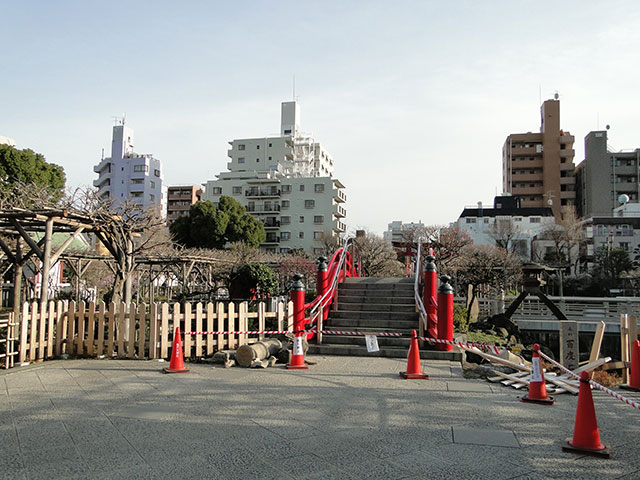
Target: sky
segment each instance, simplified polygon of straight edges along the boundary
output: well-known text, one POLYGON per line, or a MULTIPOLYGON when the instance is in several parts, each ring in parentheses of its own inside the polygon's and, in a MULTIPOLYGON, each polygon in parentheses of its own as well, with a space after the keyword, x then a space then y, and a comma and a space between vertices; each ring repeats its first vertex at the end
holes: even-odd
POLYGON ((639 91, 640 1, 394 1, 134 1, 0 1, 2 14, 0 80, 0 135, 15 139, 17 148, 31 148, 65 169, 68 188, 92 184, 103 147, 109 156, 113 117, 126 114, 126 124, 134 130, 136 152, 151 153, 162 162, 167 185, 204 183, 226 169, 229 140, 278 134, 281 103, 295 96, 301 108, 301 130, 312 134, 334 157, 335 176, 346 185, 347 226, 381 234, 392 220, 444 225, 457 220, 465 205, 490 202, 502 191, 501 149, 508 134, 540 130, 540 102, 559 94, 561 105, 561 128, 575 135, 576 165, 584 158, 584 136, 609 124, 609 145, 616 150, 640 148, 639 91))

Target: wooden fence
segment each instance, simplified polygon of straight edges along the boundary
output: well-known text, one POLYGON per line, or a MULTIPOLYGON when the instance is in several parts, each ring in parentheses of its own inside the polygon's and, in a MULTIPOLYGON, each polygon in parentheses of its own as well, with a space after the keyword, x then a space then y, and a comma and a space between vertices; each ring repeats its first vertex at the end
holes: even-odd
POLYGON ((0 360, 4 368, 7 369, 13 366, 14 361, 14 357, 18 353, 14 350, 15 340, 15 333, 16 331, 13 319, 14 313, 7 313, 0 316, 0 360))
MULTIPOLYGON (((248 312, 248 302, 239 303, 175 304, 162 303, 144 304, 111 303, 108 307, 103 302, 97 303, 50 301, 42 312, 37 303, 23 305, 19 327, 19 363, 48 359, 64 354, 75 356, 132 358, 169 358, 175 327, 179 325, 182 332, 199 331, 248 331, 251 323, 253 330, 292 330, 293 316, 293 303, 279 303, 275 312, 267 312, 264 303, 259 303, 257 312, 248 312)), ((227 334, 213 335, 183 335, 184 358, 203 358, 223 349, 234 349, 242 345, 262 339, 265 335, 227 334)))

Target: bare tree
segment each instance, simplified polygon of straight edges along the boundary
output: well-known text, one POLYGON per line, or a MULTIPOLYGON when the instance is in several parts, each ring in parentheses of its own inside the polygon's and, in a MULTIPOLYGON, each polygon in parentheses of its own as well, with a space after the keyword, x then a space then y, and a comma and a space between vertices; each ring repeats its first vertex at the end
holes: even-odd
MULTIPOLYGON (((488 245, 468 245, 462 252, 462 256, 457 259, 455 267, 458 283, 464 285, 471 286, 471 296, 466 304, 471 305, 477 296, 479 287, 487 286, 499 289, 503 289, 518 282, 522 273, 520 261, 516 255, 501 248, 488 245)), ((467 321, 469 321, 471 309, 467 313, 467 321)))
POLYGON ((569 267, 575 272, 578 263, 580 259, 580 252, 584 242, 584 238, 582 220, 577 216, 575 207, 571 206, 563 207, 562 218, 554 224, 549 226, 539 235, 539 239, 550 241, 552 248, 552 253, 544 258, 538 258, 538 260, 544 261, 555 266, 569 267))
POLYGON ((432 225, 425 228, 423 241, 424 249, 423 256, 429 253, 429 249, 433 250, 436 265, 439 272, 446 273, 450 273, 450 266, 460 256, 463 249, 472 243, 472 239, 468 233, 463 231, 458 226, 444 226, 432 225))
POLYGON ((496 242, 496 246, 504 249, 510 252, 515 252, 514 238, 518 235, 519 231, 518 227, 510 216, 507 218, 496 218, 489 231, 489 236, 496 242))
POLYGON ((392 246, 381 237, 371 233, 367 233, 366 235, 355 239, 355 243, 359 249, 361 261, 361 267, 367 276, 376 277, 396 277, 404 275, 404 267, 397 259, 397 255, 392 246))

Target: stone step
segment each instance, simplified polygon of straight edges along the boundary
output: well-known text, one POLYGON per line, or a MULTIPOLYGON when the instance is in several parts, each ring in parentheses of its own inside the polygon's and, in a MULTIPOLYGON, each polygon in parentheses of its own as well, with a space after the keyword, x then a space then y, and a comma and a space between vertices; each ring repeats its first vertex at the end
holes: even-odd
POLYGON ((337 329, 350 330, 373 329, 395 331, 410 331, 419 328, 418 318, 404 320, 394 319, 383 319, 361 318, 335 318, 333 317, 327 321, 327 329, 330 328, 329 325, 337 329))
POLYGON ((367 311, 363 312, 359 311, 350 311, 338 310, 330 313, 329 319, 341 320, 345 319, 362 320, 368 320, 377 321, 381 320, 386 321, 389 323, 394 323, 397 321, 417 321, 418 317, 418 314, 414 312, 371 312, 367 311))
MULTIPOLYGON (((310 344, 308 354, 323 355, 350 356, 376 357, 399 358, 407 358, 409 349, 400 347, 389 347, 381 348, 379 352, 368 353, 365 346, 314 344, 310 344)), ((420 349, 420 355, 421 359, 460 361, 462 360, 462 353, 453 351, 449 352, 444 352, 436 350, 420 349)))
POLYGON ((373 304, 367 303, 345 302, 339 299, 338 306, 338 310, 349 311, 376 312, 388 312, 411 313, 415 313, 415 304, 373 304))
MULTIPOLYGON (((364 336, 330 335, 324 333, 323 338, 323 344, 332 345, 351 345, 364 346, 366 345, 364 336)), ((410 343, 410 335, 408 334, 404 337, 393 337, 377 336, 378 343, 380 346, 391 347, 401 347, 407 349, 407 353, 410 343)), ((325 327, 331 331, 332 327, 325 327)))
POLYGON ((341 302, 357 303, 380 304, 415 304, 415 300, 413 295, 409 296, 389 296, 381 294, 363 295, 357 294, 353 294, 350 292, 338 294, 338 301, 341 302))
POLYGON ((408 284, 413 285, 414 281, 414 277, 350 277, 345 280, 344 284, 384 284, 388 285, 389 284, 393 285, 398 284, 408 284))
POLYGON ((352 292, 369 293, 384 292, 388 295, 412 295, 414 291, 413 286, 409 285, 396 286, 380 285, 368 285, 366 286, 341 283, 339 286, 339 292, 352 292))

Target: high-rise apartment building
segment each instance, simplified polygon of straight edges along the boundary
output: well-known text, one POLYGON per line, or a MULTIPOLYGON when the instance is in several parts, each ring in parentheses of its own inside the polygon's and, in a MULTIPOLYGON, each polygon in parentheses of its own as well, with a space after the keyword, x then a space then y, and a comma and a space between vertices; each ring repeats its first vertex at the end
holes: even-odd
POLYGON ((578 214, 585 218, 595 216, 610 216, 615 208, 620 206, 619 197, 626 194, 630 203, 637 203, 640 196, 640 148, 633 150, 614 152, 608 148, 607 130, 590 132, 585 138, 585 159, 576 167, 577 197, 577 204, 578 214))
POLYGON ((573 147, 574 137, 560 128, 560 104, 557 99, 545 101, 541 108, 541 125, 539 134, 533 132, 510 134, 503 145, 503 191, 521 197, 522 207, 551 207, 555 218, 560 218, 562 207, 574 205, 576 196, 573 158, 575 154, 573 147))
POLYGON ((124 118, 113 127, 111 157, 104 158, 93 168, 99 177, 92 183, 97 188, 101 198, 112 200, 114 208, 127 200, 138 203, 147 208, 157 208, 161 216, 166 214, 166 187, 163 183, 162 165, 160 161, 156 159, 150 154, 139 154, 134 152, 133 135, 133 130, 125 125, 124 118))
POLYGON ((301 134, 298 102, 282 102, 280 136, 263 138, 239 139, 230 142, 228 170, 217 175, 217 180, 208 181, 201 199, 217 203, 222 195, 230 196, 238 201, 253 215, 264 224, 267 235, 266 241, 260 246, 263 251, 284 253, 293 250, 302 249, 311 254, 323 253, 323 243, 327 237, 339 236, 346 228, 342 220, 346 215, 344 185, 338 180, 333 178, 333 159, 326 150, 309 135, 301 134))
POLYGON ((169 186, 167 189, 167 223, 170 224, 179 217, 188 215, 191 205, 200 200, 203 191, 201 187, 194 185, 188 185, 184 186, 169 186))

